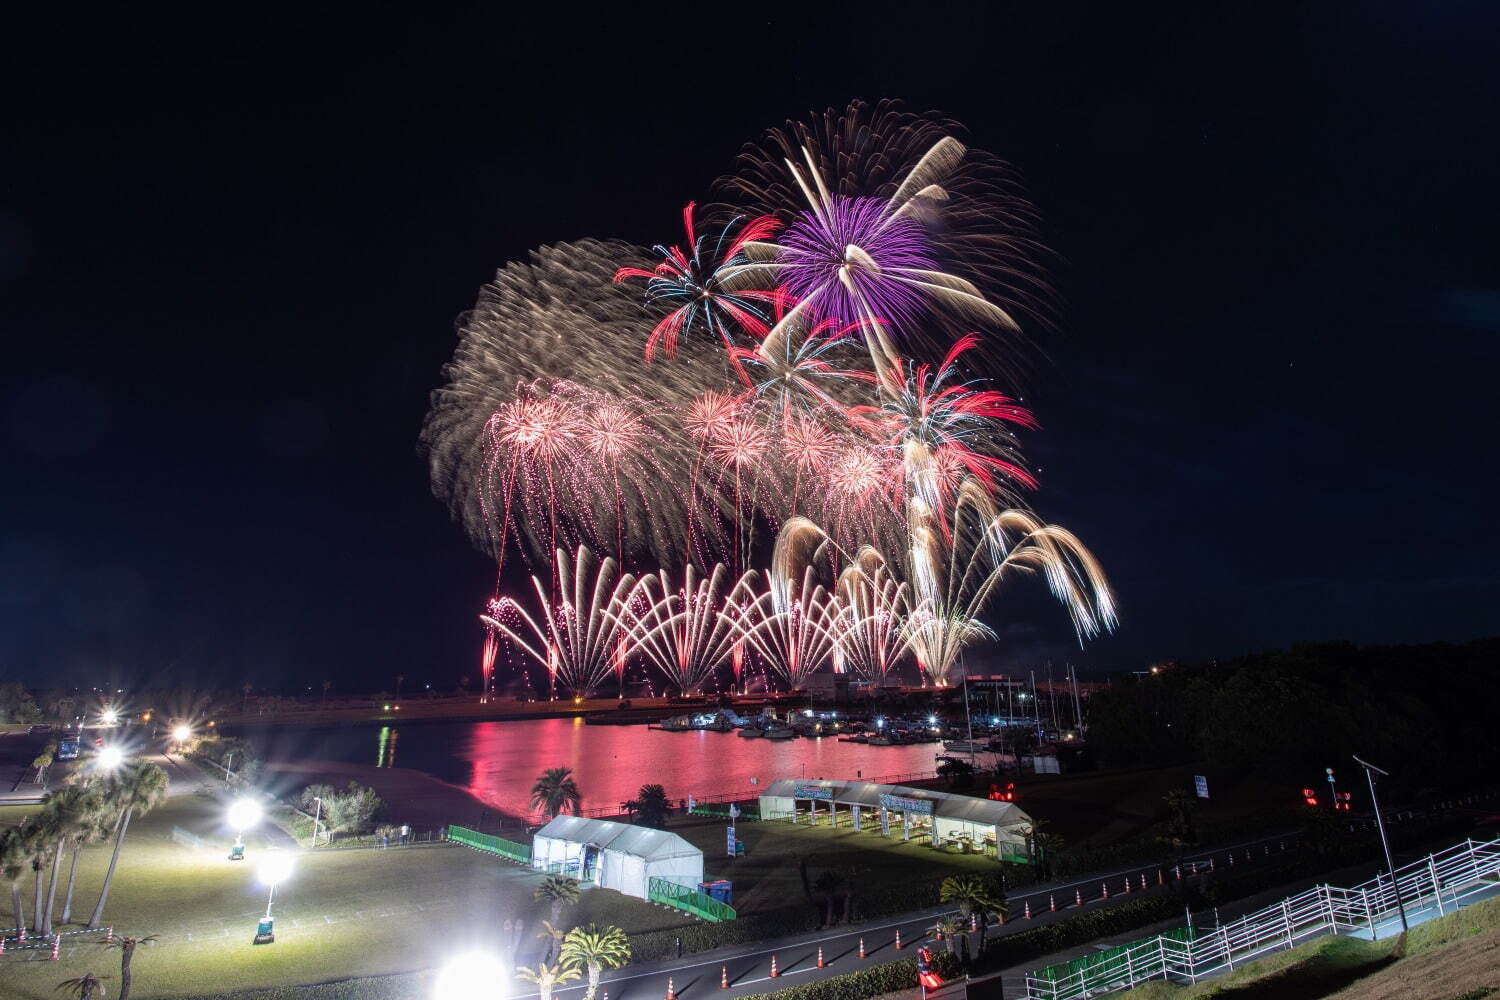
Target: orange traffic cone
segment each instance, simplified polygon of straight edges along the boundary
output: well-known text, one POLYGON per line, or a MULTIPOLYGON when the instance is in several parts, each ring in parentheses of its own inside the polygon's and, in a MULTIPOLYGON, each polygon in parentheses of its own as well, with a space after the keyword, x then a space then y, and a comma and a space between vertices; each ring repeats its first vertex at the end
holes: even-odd
POLYGON ((1055 913, 1057 909, 1055 899, 1055 895, 1049 893, 1049 911, 1055 913))
POLYGON ((5 940, 4 933, 0 931, 0 955, 3 955, 5 952, 5 940))
POLYGON ((1100 898, 1107 900, 1109 897, 1109 892, 1107 883, 1101 883, 1102 897, 1100 898))
POLYGON ((817 953, 817 968, 824 968, 825 964, 822 946, 819 946, 817 953))
POLYGON ((895 933, 895 937, 894 950, 902 950, 901 933, 899 927, 895 933))
POLYGON ((1080 907, 1084 904, 1081 896, 1081 889, 1075 889, 1075 905, 1080 907))
POLYGON ((60 940, 60 935, 54 935, 51 949, 50 960, 55 961, 59 960, 60 940))
POLYGON ((1031 913, 1030 908, 1029 901, 1027 901, 1024 906, 1024 916, 1023 918, 1028 920, 1031 919, 1031 913))
POLYGON ((1131 880, 1127 876, 1124 881, 1123 891, 1128 894, 1132 891, 1131 886, 1131 880))
POLYGON ((1144 871, 1140 876, 1140 887, 1143 892, 1148 889, 1147 879, 1144 871))
POLYGON ((675 1000, 675 992, 673 980, 670 976, 665 996, 665 1000, 675 1000))
POLYGON ((1158 873, 1158 878, 1157 882, 1158 886, 1164 885, 1164 874, 1163 870, 1159 868, 1158 873))
POLYGON ((777 961, 775 954, 771 955, 771 962, 770 977, 773 978, 779 977, 780 974, 778 970, 777 961))
POLYGON ((865 947, 864 939, 861 937, 858 942, 858 958, 863 959, 867 958, 865 947))
POLYGON ((971 914, 970 919, 970 932, 977 931, 979 928, 979 919, 977 914, 971 914))

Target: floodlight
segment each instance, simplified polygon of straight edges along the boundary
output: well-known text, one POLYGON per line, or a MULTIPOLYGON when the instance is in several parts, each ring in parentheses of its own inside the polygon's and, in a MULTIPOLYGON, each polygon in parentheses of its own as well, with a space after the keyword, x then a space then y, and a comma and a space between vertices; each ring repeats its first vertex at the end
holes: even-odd
POLYGON ((291 874, 292 868, 292 861, 290 856, 285 853, 268 853, 261 862, 257 872, 258 879, 262 884, 273 887, 291 874))
POLYGON ((453 957, 442 967, 435 981, 432 996, 434 1000, 472 1000, 476 998, 500 998, 503 994, 503 985, 508 979, 507 971, 501 961, 493 955, 478 951, 463 953, 453 957))

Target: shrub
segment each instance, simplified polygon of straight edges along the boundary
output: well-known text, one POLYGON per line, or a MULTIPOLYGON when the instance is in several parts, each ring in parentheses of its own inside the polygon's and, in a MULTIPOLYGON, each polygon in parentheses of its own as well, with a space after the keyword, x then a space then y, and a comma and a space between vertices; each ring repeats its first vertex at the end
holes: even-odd
POLYGON ((744 1000, 861 1000, 911 988, 916 984, 916 964, 914 958, 906 958, 874 966, 868 969, 828 978, 820 981, 748 997, 744 1000))

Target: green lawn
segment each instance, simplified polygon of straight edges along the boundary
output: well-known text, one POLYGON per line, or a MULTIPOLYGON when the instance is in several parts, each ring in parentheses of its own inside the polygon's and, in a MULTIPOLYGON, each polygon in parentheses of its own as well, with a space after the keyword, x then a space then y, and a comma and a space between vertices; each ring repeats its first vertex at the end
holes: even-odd
MULTIPOLYGON (((131 826, 104 920, 120 934, 160 933, 161 941, 141 947, 134 961, 134 997, 189 997, 226 990, 310 983, 423 969, 467 944, 496 945, 506 919, 524 919, 529 937, 547 914, 530 896, 539 876, 489 856, 452 846, 298 853, 294 875, 278 890, 275 906, 277 942, 257 948, 250 943, 267 893, 254 879, 258 839, 247 835, 251 859, 239 864, 225 860, 230 834, 218 828, 218 808, 205 799, 183 796, 131 826), (213 846, 195 850, 171 840, 174 825, 213 839, 213 846)), ((88 971, 118 973, 118 953, 95 942, 103 935, 64 937, 61 962, 46 961, 44 952, 11 952, 0 958, 4 997, 31 1000, 57 996, 55 984, 88 971)), ((611 891, 594 889, 563 917, 570 925, 590 921, 616 924, 634 932, 681 925, 687 918, 611 891)), ((74 917, 87 919, 109 858, 107 846, 88 849, 82 861, 74 917)), ((27 809, 0 810, 0 821, 15 822, 27 809)), ((8 892, 0 902, 9 909, 8 892)))

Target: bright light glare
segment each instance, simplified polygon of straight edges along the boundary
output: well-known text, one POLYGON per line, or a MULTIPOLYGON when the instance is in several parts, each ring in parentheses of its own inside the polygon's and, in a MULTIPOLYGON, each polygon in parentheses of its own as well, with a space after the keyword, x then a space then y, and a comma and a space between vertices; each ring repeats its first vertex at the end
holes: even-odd
POLYGON ((101 714, 101 720, 105 726, 114 726, 118 721, 118 712, 112 708, 104 710, 101 714))
POLYGON ((432 995, 434 1000, 472 1000, 476 998, 501 998, 504 994, 503 985, 507 980, 506 970, 498 958, 484 952, 469 952, 455 956, 442 967, 436 979, 432 995))
POLYGON ((180 743, 187 740, 192 734, 190 727, 184 724, 180 724, 173 729, 173 738, 180 743))
POLYGON ((101 749, 97 756, 97 762, 100 767, 112 769, 121 765, 124 760, 124 753, 119 747, 108 746, 101 749))
POLYGON ((261 883, 268 886, 273 886, 284 880, 292 873, 292 859, 288 854, 270 853, 265 856, 261 862, 257 874, 261 883))
POLYGON ((251 799, 239 799, 229 809, 228 818, 230 825, 237 829, 243 829, 254 825, 260 820, 262 813, 261 807, 251 799))

